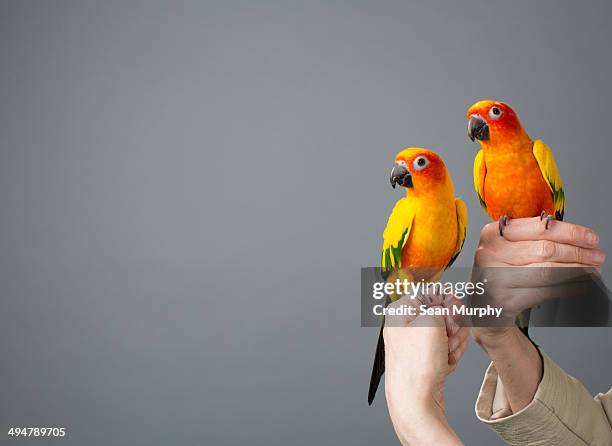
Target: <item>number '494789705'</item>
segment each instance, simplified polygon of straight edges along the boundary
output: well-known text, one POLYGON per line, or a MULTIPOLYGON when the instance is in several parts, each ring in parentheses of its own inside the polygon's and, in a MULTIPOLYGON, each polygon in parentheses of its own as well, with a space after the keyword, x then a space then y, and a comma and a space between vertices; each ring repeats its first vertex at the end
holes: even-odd
POLYGON ((10 427, 7 434, 11 437, 62 437, 66 436, 66 429, 63 427, 10 427))

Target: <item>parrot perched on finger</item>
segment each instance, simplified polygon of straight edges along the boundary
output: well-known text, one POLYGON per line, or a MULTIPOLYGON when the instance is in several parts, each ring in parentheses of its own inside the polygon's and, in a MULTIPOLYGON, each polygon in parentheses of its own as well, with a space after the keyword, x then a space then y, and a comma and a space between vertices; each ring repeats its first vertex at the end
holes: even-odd
MULTIPOLYGON (((478 139, 481 148, 474 161, 474 183, 477 195, 483 208, 493 220, 498 220, 500 236, 511 218, 540 217, 547 230, 552 220, 563 220, 565 208, 565 199, 562 180, 551 149, 541 140, 531 140, 513 109, 503 102, 491 100, 482 100, 472 105, 467 112, 469 138, 473 141, 478 139)), ((528 337, 528 326, 529 310, 519 316, 518 325, 528 337)))
MULTIPOLYGON (((406 273, 404 276, 427 280, 433 280, 452 264, 459 254, 466 238, 467 222, 467 209, 465 203, 454 196, 454 187, 444 162, 435 152, 421 148, 408 148, 397 154, 390 179, 393 188, 399 185, 406 189, 406 196, 397 202, 389 218, 383 236, 381 267, 383 274, 406 273)), ((384 324, 383 320, 376 349, 367 402, 371 405, 385 368, 385 357, 383 331, 384 324)), ((390 300, 397 300, 398 296, 392 296, 390 300)))

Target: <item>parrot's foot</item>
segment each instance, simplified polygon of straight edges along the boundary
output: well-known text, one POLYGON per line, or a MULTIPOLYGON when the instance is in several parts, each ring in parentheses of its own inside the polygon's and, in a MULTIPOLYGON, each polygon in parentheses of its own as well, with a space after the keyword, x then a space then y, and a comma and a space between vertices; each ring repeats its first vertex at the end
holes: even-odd
POLYGON ((548 230, 551 222, 555 220, 555 217, 552 215, 546 213, 546 211, 542 211, 540 218, 541 221, 545 220, 546 221, 545 225, 545 229, 548 230))
POLYGON ((506 215, 504 215, 500 217, 499 222, 499 230, 500 236, 503 236, 503 231, 505 227, 509 224, 510 218, 506 215))

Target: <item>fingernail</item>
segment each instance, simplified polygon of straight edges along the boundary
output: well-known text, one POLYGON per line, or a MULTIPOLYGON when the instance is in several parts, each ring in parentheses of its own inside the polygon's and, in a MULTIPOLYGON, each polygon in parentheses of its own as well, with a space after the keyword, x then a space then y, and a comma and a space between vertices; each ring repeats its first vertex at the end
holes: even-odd
POLYGON ((589 244, 593 245, 597 245, 598 241, 599 243, 599 238, 597 234, 594 232, 589 230, 587 233, 586 237, 589 244))

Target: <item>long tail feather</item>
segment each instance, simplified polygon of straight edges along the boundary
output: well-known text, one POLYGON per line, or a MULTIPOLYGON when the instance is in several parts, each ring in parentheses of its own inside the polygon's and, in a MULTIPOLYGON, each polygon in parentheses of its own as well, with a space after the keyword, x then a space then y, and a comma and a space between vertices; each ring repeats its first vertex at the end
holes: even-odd
POLYGON ((371 405, 374 399, 381 379, 385 371, 385 349, 383 333, 384 321, 382 322, 380 330, 375 354, 368 394, 368 404, 371 405))

